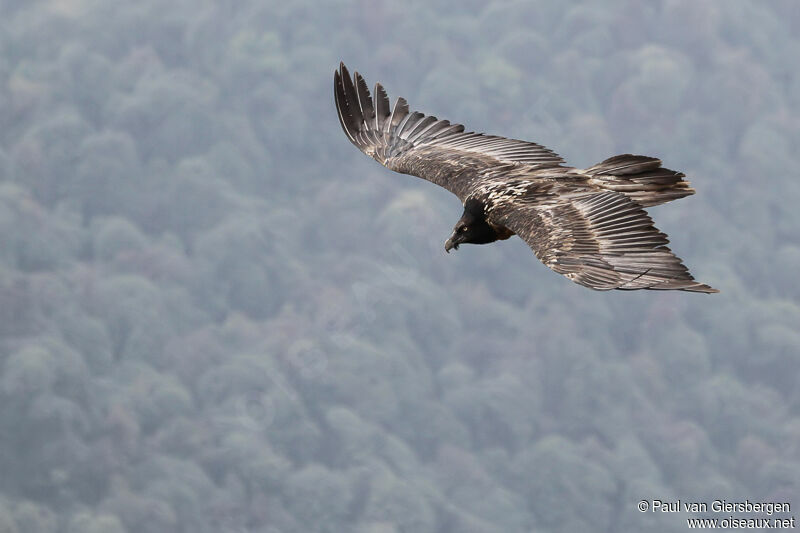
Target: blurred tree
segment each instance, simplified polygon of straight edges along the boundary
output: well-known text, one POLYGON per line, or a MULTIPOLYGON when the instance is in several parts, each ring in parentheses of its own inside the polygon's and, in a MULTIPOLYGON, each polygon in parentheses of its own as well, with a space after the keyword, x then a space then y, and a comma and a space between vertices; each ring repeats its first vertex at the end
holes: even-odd
POLYGON ((8 507, 3 503, 5 502, 0 501, 0 532, 5 533, 19 533, 19 530, 8 507))
POLYGON ((61 71, 60 76, 62 83, 58 89, 64 93, 58 97, 75 103, 83 116, 96 125, 104 121, 107 111, 104 106, 107 101, 107 95, 111 94, 115 88, 115 78, 111 61, 103 55, 87 48, 85 43, 72 43, 63 48, 57 63, 61 71))
POLYGON ((530 508, 536 517, 538 524, 552 531, 573 531, 591 528, 591 524, 609 524, 611 520, 611 502, 615 489, 615 484, 608 471, 604 467, 586 460, 580 453, 575 444, 560 437, 551 436, 538 441, 536 445, 523 451, 519 456, 520 468, 515 483, 521 488, 530 508), (581 508, 566 514, 562 512, 558 502, 564 501, 583 501, 581 508), (548 483, 538 483, 533 479, 548 479, 548 483))
POLYGON ((22 501, 15 506, 14 513, 14 517, 18 527, 19 533, 56 533, 57 529, 57 521, 56 517, 47 507, 28 501, 22 501))
POLYGON ((427 533, 435 531, 435 511, 431 501, 431 489, 423 479, 416 484, 403 479, 399 479, 386 468, 374 468, 370 474, 368 499, 364 509, 364 519, 368 521, 387 521, 396 525, 399 530, 417 531, 421 533, 427 533))
POLYGON ((141 169, 133 139, 124 132, 106 132, 86 137, 80 148, 80 163, 77 168, 75 179, 72 185, 71 197, 79 202, 85 221, 94 216, 117 212, 121 210, 126 213, 136 214, 124 208, 129 201, 134 207, 139 203, 135 197, 138 189, 136 181, 141 173, 141 169))
POLYGON ((352 497, 347 479, 340 475, 331 472, 326 468, 320 465, 309 465, 291 475, 287 482, 284 503, 289 511, 299 523, 306 527, 306 531, 323 533, 340 531, 347 517, 352 497))
POLYGON ((119 519, 115 516, 106 514, 96 515, 86 512, 76 514, 70 521, 65 532, 70 533, 127 533, 119 519))
POLYGON ((95 234, 93 245, 94 257, 100 261, 107 262, 117 258, 119 254, 142 251, 146 247, 147 239, 137 227, 125 218, 112 218, 110 219, 102 219, 95 224, 95 234))
POLYGON ((230 218, 212 230, 205 233, 196 241, 196 254, 203 267, 209 270, 206 277, 216 284, 213 291, 224 296, 228 306, 234 310, 246 313, 256 319, 263 319, 277 311, 280 305, 282 297, 280 280, 287 275, 282 269, 272 268, 271 261, 263 255, 274 250, 269 232, 262 229, 253 217, 238 216, 230 218))
POLYGON ((111 123, 117 128, 126 131, 138 141, 138 150, 146 159, 161 157, 171 161, 203 152, 223 137, 224 127, 211 112, 211 107, 217 96, 214 86, 186 72, 178 72, 157 77, 145 77, 138 82, 134 93, 121 98, 112 111, 111 123))
POLYGON ((65 107, 60 109, 19 141, 15 148, 15 157, 19 175, 23 176, 34 196, 38 201, 49 207, 53 205, 68 193, 70 184, 77 168, 78 160, 75 156, 84 137, 91 133, 91 128, 74 108, 65 107))
POLYGON ((0 182, 5 181, 11 181, 12 177, 11 170, 11 159, 4 150, 0 147, 0 182))
POLYGON ((112 348, 115 359, 124 359, 132 361, 155 361, 159 356, 170 331, 163 303, 163 297, 155 285, 140 276, 126 275, 104 278, 97 286, 89 304, 92 314, 104 322, 112 342, 112 348))

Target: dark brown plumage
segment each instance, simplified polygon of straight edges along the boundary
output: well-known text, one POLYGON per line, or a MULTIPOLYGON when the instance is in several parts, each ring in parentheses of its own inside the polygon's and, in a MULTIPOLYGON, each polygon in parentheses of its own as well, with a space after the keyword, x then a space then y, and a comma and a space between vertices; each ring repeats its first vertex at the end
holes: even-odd
POLYGON ((437 184, 457 195, 466 208, 445 246, 447 251, 465 243, 484 244, 516 234, 525 240, 544 264, 579 284, 598 290, 668 289, 710 293, 719 291, 694 280, 689 271, 667 247, 667 236, 657 230, 644 209, 695 193, 682 173, 663 168, 657 158, 627 154, 615 156, 585 170, 564 166, 564 160, 549 149, 534 143, 464 131, 464 126, 409 110, 406 100, 399 97, 392 108, 383 86, 376 84, 373 99, 363 78, 356 72, 352 79, 343 63, 334 75, 334 95, 340 123, 352 144, 391 170, 417 176, 437 184))

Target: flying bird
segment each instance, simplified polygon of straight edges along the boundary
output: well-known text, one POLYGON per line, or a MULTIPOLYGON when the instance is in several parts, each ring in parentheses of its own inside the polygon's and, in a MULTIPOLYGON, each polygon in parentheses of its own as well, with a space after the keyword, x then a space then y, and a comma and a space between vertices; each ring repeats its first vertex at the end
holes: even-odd
POLYGON ((570 168, 558 154, 536 143, 465 131, 464 126, 411 110, 406 100, 400 96, 392 107, 384 87, 376 83, 373 98, 363 77, 357 72, 351 77, 343 62, 334 74, 334 97, 340 123, 349 140, 363 152, 393 171, 417 176, 449 190, 461 200, 464 210, 444 248, 448 252, 462 244, 485 244, 519 235, 546 266, 579 284, 597 290, 632 290, 641 289, 680 290, 707 293, 719 292, 708 285, 697 282, 668 247, 668 237, 657 229, 644 209, 694 194, 683 173, 663 168, 658 158, 627 154, 614 156, 586 169, 570 168))

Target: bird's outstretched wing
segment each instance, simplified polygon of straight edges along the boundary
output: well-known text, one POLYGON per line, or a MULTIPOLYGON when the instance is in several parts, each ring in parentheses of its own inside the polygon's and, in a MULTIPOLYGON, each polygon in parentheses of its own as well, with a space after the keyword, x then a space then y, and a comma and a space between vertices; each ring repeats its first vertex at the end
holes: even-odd
POLYGON ((551 150, 534 143, 464 131, 464 126, 417 112, 410 112, 406 99, 398 98, 391 109, 387 93, 380 84, 376 84, 373 99, 363 78, 356 72, 352 78, 343 63, 334 75, 334 96, 340 122, 349 140, 362 151, 390 169, 398 172, 415 175, 444 187, 463 199, 469 194, 469 181, 482 171, 507 165, 526 165, 536 168, 559 166, 564 161, 551 150))
POLYGON ((596 290, 670 289, 709 293, 719 292, 709 286, 695 281, 688 270, 666 245, 668 241, 667 236, 655 228, 651 219, 639 204, 618 192, 584 192, 562 195, 554 195, 527 203, 524 198, 513 198, 499 202, 491 215, 525 240, 544 264, 577 283, 596 290))

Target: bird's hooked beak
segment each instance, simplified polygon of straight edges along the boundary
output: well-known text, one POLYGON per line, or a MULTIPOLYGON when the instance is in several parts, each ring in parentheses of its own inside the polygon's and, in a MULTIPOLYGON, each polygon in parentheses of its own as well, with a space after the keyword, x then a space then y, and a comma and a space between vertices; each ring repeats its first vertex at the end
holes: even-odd
POLYGON ((448 254, 451 249, 458 249, 460 242, 461 242, 455 234, 452 234, 445 243, 445 250, 448 254))

